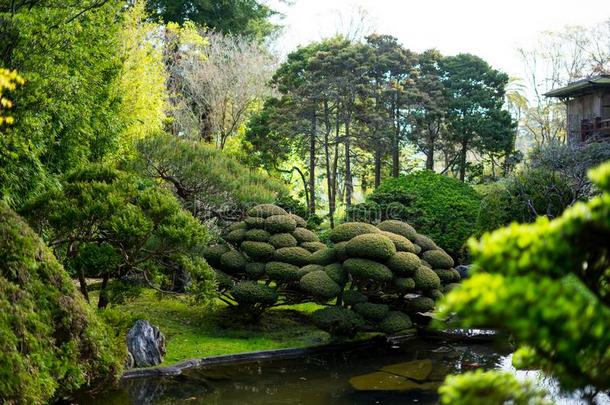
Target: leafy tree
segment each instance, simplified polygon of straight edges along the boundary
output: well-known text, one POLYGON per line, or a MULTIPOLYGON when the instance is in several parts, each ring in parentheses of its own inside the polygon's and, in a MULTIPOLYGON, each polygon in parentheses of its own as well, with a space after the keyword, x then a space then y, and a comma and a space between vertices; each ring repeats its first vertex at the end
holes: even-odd
POLYGON ((152 16, 160 18, 166 23, 171 22, 182 24, 187 21, 191 21, 199 25, 224 34, 243 35, 247 37, 262 40, 276 32, 279 27, 275 25, 268 19, 277 13, 260 0, 148 0, 148 10, 152 16))
POLYGON ((95 388, 98 384, 114 382, 121 373, 124 354, 124 345, 101 320, 75 289, 68 275, 41 239, 4 202, 0 202, 0 304, 2 310, 0 321, 0 399, 6 403, 46 403, 81 388, 95 388))
POLYGON ((74 271, 78 277, 83 295, 89 300, 85 276, 102 276, 102 282, 98 307, 103 308, 113 299, 109 286, 109 280, 130 277, 139 278, 152 287, 159 288, 169 284, 175 274, 188 269, 195 280, 193 286, 201 289, 198 293, 203 296, 213 287, 207 265, 200 255, 199 248, 208 241, 207 231, 193 216, 181 208, 179 203, 170 192, 143 182, 134 176, 100 164, 92 164, 71 172, 63 178, 61 188, 43 194, 24 206, 22 211, 34 228, 46 237, 50 245, 67 268, 74 271))
POLYGON ((14 123, 13 117, 4 115, 3 110, 7 110, 12 108, 13 104, 11 100, 3 95, 3 92, 7 91, 12 91, 16 89, 18 85, 24 84, 23 78, 15 71, 10 71, 6 69, 0 69, 0 113, 3 115, 0 115, 0 126, 6 124, 10 124, 14 123))
MULTIPOLYGON (((474 274, 448 296, 440 312, 441 316, 459 315, 463 327, 490 327, 505 331, 513 336, 519 347, 513 358, 516 368, 538 369, 557 378, 564 389, 582 388, 586 400, 591 400, 599 392, 607 392, 610 388, 610 335, 607 328, 610 323, 610 267, 607 242, 610 237, 610 162, 590 172, 591 178, 603 193, 587 202, 578 203, 564 212, 562 216, 553 220, 543 217, 532 224, 520 225, 515 224, 488 234, 470 244, 476 265, 474 274)), ((470 375, 468 385, 480 384, 482 375, 470 375)), ((448 379, 445 392, 451 392, 458 379, 448 379)))

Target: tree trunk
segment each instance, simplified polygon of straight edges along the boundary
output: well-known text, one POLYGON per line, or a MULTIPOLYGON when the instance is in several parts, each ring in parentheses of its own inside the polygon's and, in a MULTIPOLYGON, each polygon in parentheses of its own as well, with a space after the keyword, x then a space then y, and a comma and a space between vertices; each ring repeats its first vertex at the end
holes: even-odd
MULTIPOLYGON (((90 303, 90 299, 88 293, 88 288, 86 282, 84 271, 81 266, 77 266, 77 275, 79 282, 81 292, 86 301, 90 303)), ((76 255, 76 251, 72 242, 68 247, 68 256, 73 257, 76 255)))
POLYGON ((350 131, 350 124, 348 120, 345 124, 345 140, 344 144, 345 150, 345 177, 344 181, 345 189, 345 200, 346 210, 350 209, 352 201, 353 187, 351 167, 351 162, 350 131))
POLYGON ((434 141, 429 138, 428 145, 427 144, 426 163, 426 169, 430 170, 434 170, 434 158, 435 148, 434 141))
POLYGON ((460 157, 460 166, 459 171, 460 169, 459 176, 460 179, 463 183, 465 180, 466 165, 467 151, 467 147, 468 145, 466 140, 464 139, 462 142, 461 146, 460 157))
POLYGON ((316 207, 315 188, 315 178, 316 156, 316 143, 317 121, 317 117, 314 109, 312 116, 312 124, 310 137, 309 158, 309 192, 310 196, 309 213, 310 216, 314 216, 316 207))
POLYGON ((109 303, 107 295, 107 290, 106 290, 109 279, 109 274, 105 273, 103 277, 102 285, 101 286, 99 296, 98 304, 98 308, 101 309, 105 308, 108 304, 109 303))
POLYGON ((395 130, 394 135, 392 141, 392 177, 398 177, 400 173, 400 129, 399 114, 398 103, 396 99, 394 102, 394 114, 395 130))
POLYGON ((378 145, 375 150, 374 165, 374 186, 376 190, 379 186, 381 181, 381 153, 382 155, 381 149, 378 145))
POLYGON ((327 191, 329 203, 329 220, 331 229, 335 228, 334 227, 334 212, 333 185, 334 180, 333 178, 330 159, 329 136, 330 136, 331 128, 329 113, 328 102, 324 100, 324 120, 325 124, 324 141, 324 149, 326 169, 327 183, 327 191))

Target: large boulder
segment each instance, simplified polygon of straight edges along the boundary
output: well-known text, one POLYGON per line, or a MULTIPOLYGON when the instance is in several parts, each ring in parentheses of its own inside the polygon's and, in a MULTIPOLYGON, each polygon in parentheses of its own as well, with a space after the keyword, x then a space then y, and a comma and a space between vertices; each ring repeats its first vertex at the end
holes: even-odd
POLYGON ((166 352, 166 344, 164 335, 157 327, 144 320, 138 320, 130 330, 127 335, 127 346, 130 357, 129 361, 133 360, 133 367, 146 367, 155 366, 161 363, 166 352))

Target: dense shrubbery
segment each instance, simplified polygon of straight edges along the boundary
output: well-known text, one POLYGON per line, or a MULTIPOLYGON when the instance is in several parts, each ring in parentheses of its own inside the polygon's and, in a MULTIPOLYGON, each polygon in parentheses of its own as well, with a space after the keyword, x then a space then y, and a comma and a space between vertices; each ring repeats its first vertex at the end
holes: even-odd
POLYGON ((477 224, 480 202, 480 196, 472 187, 455 179, 428 171, 423 171, 408 175, 385 180, 376 191, 370 195, 365 203, 356 205, 347 213, 350 220, 374 223, 388 219, 395 219, 410 223, 416 228, 425 229, 428 235, 454 257, 458 257, 462 246, 469 237, 478 233, 477 224))
POLYGON ((69 277, 50 251, 32 230, 14 213, 4 203, 0 202, 0 363, 0 403, 44 403, 59 395, 65 394, 84 385, 94 385, 103 381, 112 381, 122 369, 123 343, 115 341, 114 335, 100 320, 75 289, 69 277))
POLYGON ((188 283, 202 299, 213 290, 213 274, 198 251, 208 240, 206 229, 190 214, 184 210, 174 196, 168 191, 144 182, 132 175, 101 164, 91 164, 70 173, 62 179, 61 187, 43 194, 26 205, 22 211, 32 226, 44 235, 68 270, 72 271, 78 276, 84 296, 88 299, 85 277, 102 277, 99 306, 105 307, 115 295, 108 293, 110 279, 135 278, 157 287, 185 288, 188 283))
MULTIPOLYGON (((591 172, 591 178, 604 193, 585 203, 579 203, 568 209, 557 219, 539 218, 534 224, 514 225, 485 235, 471 246, 476 264, 475 274, 447 297, 440 315, 449 316, 457 312, 464 327, 489 327, 504 330, 513 336, 520 347, 514 355, 513 362, 518 368, 539 369, 558 378, 563 387, 569 389, 579 387, 592 394, 610 389, 610 335, 608 328, 610 324, 610 255, 608 241, 610 237, 610 162, 591 172)), ((482 383, 483 376, 448 379, 444 390, 448 403, 455 392, 469 392, 463 387, 452 387, 467 381, 469 391, 482 383)))

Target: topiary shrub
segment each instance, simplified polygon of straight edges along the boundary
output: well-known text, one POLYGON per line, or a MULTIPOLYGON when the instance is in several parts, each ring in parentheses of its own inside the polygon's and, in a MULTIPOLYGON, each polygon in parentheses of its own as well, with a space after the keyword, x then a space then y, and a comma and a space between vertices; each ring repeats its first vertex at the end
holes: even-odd
POLYGON ((408 329, 412 327, 413 325, 410 318, 407 314, 397 311, 392 311, 379 323, 379 329, 388 334, 392 334, 400 332, 408 329))
POLYGON ((417 233, 415 229, 412 226, 405 222, 397 220, 386 220, 378 224, 378 228, 383 231, 388 232, 402 236, 410 240, 414 239, 417 233))
POLYGON ((312 318, 317 327, 328 332, 333 336, 354 337, 358 331, 362 329, 364 325, 364 321, 361 316, 349 309, 338 306, 331 306, 315 311, 312 318))
POLYGON ((293 232, 296 228, 296 221, 291 217, 287 215, 273 215, 265 219, 265 229, 271 233, 275 234, 276 233, 293 232))
POLYGON ((383 282, 387 282, 392 279, 393 275, 389 268, 382 264, 371 260, 358 258, 350 258, 343 263, 343 267, 355 278, 364 281, 383 282))
POLYGON ((373 233, 380 233, 379 229, 372 225, 364 223, 358 222, 347 222, 336 226, 329 234, 329 240, 336 244, 341 242, 345 242, 350 240, 356 236, 364 234, 373 233))
POLYGON ((443 298, 445 296, 444 295, 441 290, 437 289, 431 289, 433 290, 429 290, 425 291, 425 295, 431 298, 436 301, 437 301, 443 298))
POLYGON ((325 248, 317 251, 312 254, 309 259, 310 263, 315 264, 325 265, 333 263, 336 259, 335 253, 335 249, 331 248, 325 248))
POLYGON ((267 306, 272 305, 277 302, 278 297, 275 291, 267 286, 254 281, 241 281, 235 285, 231 292, 231 294, 237 302, 243 305, 256 305, 258 304, 267 306))
POLYGON ((246 234, 246 229, 237 229, 230 232, 225 236, 225 240, 230 243, 234 244, 238 244, 245 240, 246 234))
POLYGON ((391 232, 383 231, 380 234, 390 239, 394 244, 397 251, 402 251, 406 252, 417 253, 417 249, 411 241, 405 237, 391 232))
POLYGON ((331 279, 326 272, 322 270, 323 271, 313 271, 306 274, 299 280, 300 287, 307 293, 323 301, 327 301, 338 296, 340 294, 341 290, 340 286, 331 279))
POLYGON ((403 292, 407 292, 413 290, 416 286, 415 282, 412 278, 408 278, 400 277, 394 279, 394 285, 398 291, 403 292))
POLYGON ((349 258, 346 251, 347 241, 343 242, 341 242, 333 244, 333 248, 335 252, 335 256, 338 260, 342 262, 349 258))
POLYGON ((275 248, 271 245, 267 243, 263 242, 247 241, 241 242, 241 250, 250 258, 257 261, 265 261, 270 259, 274 256, 275 248))
POLYGON ((248 216, 253 217, 267 218, 271 216, 280 215, 287 215, 288 213, 282 208, 276 205, 272 204, 260 204, 250 208, 247 212, 248 216))
POLYGON ((315 264, 312 264, 301 267, 298 274, 299 274, 299 279, 306 274, 310 273, 314 271, 324 271, 324 267, 321 265, 315 264))
POLYGON ((263 229, 251 229, 247 231, 246 231, 244 235, 244 239, 248 241, 267 242, 269 241, 271 236, 270 233, 263 229))
POLYGON ((451 269, 454 265, 454 260, 448 254, 443 251, 439 249, 435 249, 431 250, 428 250, 422 253, 422 259, 426 261, 433 269, 451 269))
POLYGON ((399 275, 406 276, 412 276, 421 265, 421 262, 418 256, 412 253, 406 252, 398 252, 390 258, 385 264, 394 272, 399 275))
POLYGON ((215 267, 219 267, 220 265, 221 256, 226 253, 231 249, 227 245, 219 244, 213 244, 215 245, 208 246, 203 249, 203 256, 210 265, 215 267))
POLYGON ((340 263, 333 263, 328 265, 324 266, 324 271, 328 274, 331 279, 341 286, 344 286, 348 280, 348 276, 346 271, 340 263))
MULTIPOLYGON (((410 312, 425 312, 432 311, 435 307, 435 302, 432 298, 424 296, 418 296, 420 297, 411 298, 406 301, 406 305, 410 312)), ((434 291, 439 291, 435 289, 434 291)))
POLYGON ((443 284, 455 283, 459 281, 460 281, 461 277, 458 271, 454 269, 433 269, 433 270, 439 277, 439 278, 443 284))
POLYGON ((420 246, 420 252, 416 253, 419 254, 426 251, 431 250, 439 249, 439 248, 433 240, 426 236, 425 235, 417 234, 414 239, 413 241, 419 248, 420 246))
POLYGON ((396 253, 396 249, 394 243, 388 238, 380 234, 363 234, 353 238, 346 244, 346 252, 348 256, 364 258, 373 260, 384 261, 386 260, 396 253))
POLYGON ((255 228, 264 229, 266 226, 266 222, 265 218, 259 217, 247 217, 244 221, 246 224, 248 228, 255 228))
POLYGON ((245 266, 245 272, 248 278, 255 280, 256 280, 262 277, 265 273, 265 263, 253 262, 248 262, 245 266))
POLYGON ((266 273, 269 279, 279 282, 286 283, 295 282, 299 280, 300 276, 300 268, 294 265, 288 263, 280 262, 267 262, 265 269, 266 273))
POLYGON ((304 242, 299 245, 299 246, 304 248, 312 253, 314 253, 320 250, 328 248, 326 246, 326 245, 320 242, 304 242))
POLYGON ((235 250, 230 251, 222 255, 220 260, 222 269, 229 273, 234 273, 243 271, 247 262, 246 258, 240 252, 235 250))
POLYGON ((415 272, 413 276, 413 280, 414 280, 417 288, 423 290, 435 289, 439 289, 441 284, 439 276, 431 269, 424 266, 420 266, 415 272))
POLYGON ((75 289, 72 281, 52 253, 32 230, 10 209, 0 201, 0 334, 0 397, 4 403, 45 403, 87 385, 92 387, 101 383, 114 381, 121 372, 125 352, 124 345, 101 320, 75 289))
POLYGON ((272 235, 269 239, 269 243, 273 245, 277 249, 288 247, 296 247, 298 244, 297 240, 289 233, 280 233, 272 235))
POLYGON ((301 266, 309 263, 310 258, 312 254, 307 250, 303 248, 299 247, 289 247, 287 248, 281 248, 276 250, 274 254, 274 260, 281 262, 289 263, 294 265, 301 266))
POLYGON ((294 236, 298 243, 311 242, 318 242, 319 240, 318 236, 314 233, 308 229, 301 227, 297 227, 292 233, 293 237, 294 236))
POLYGON ((361 316, 368 320, 377 322, 382 320, 388 315, 389 311, 389 306, 384 304, 377 304, 366 302, 362 303, 358 303, 353 305, 353 309, 361 316))

